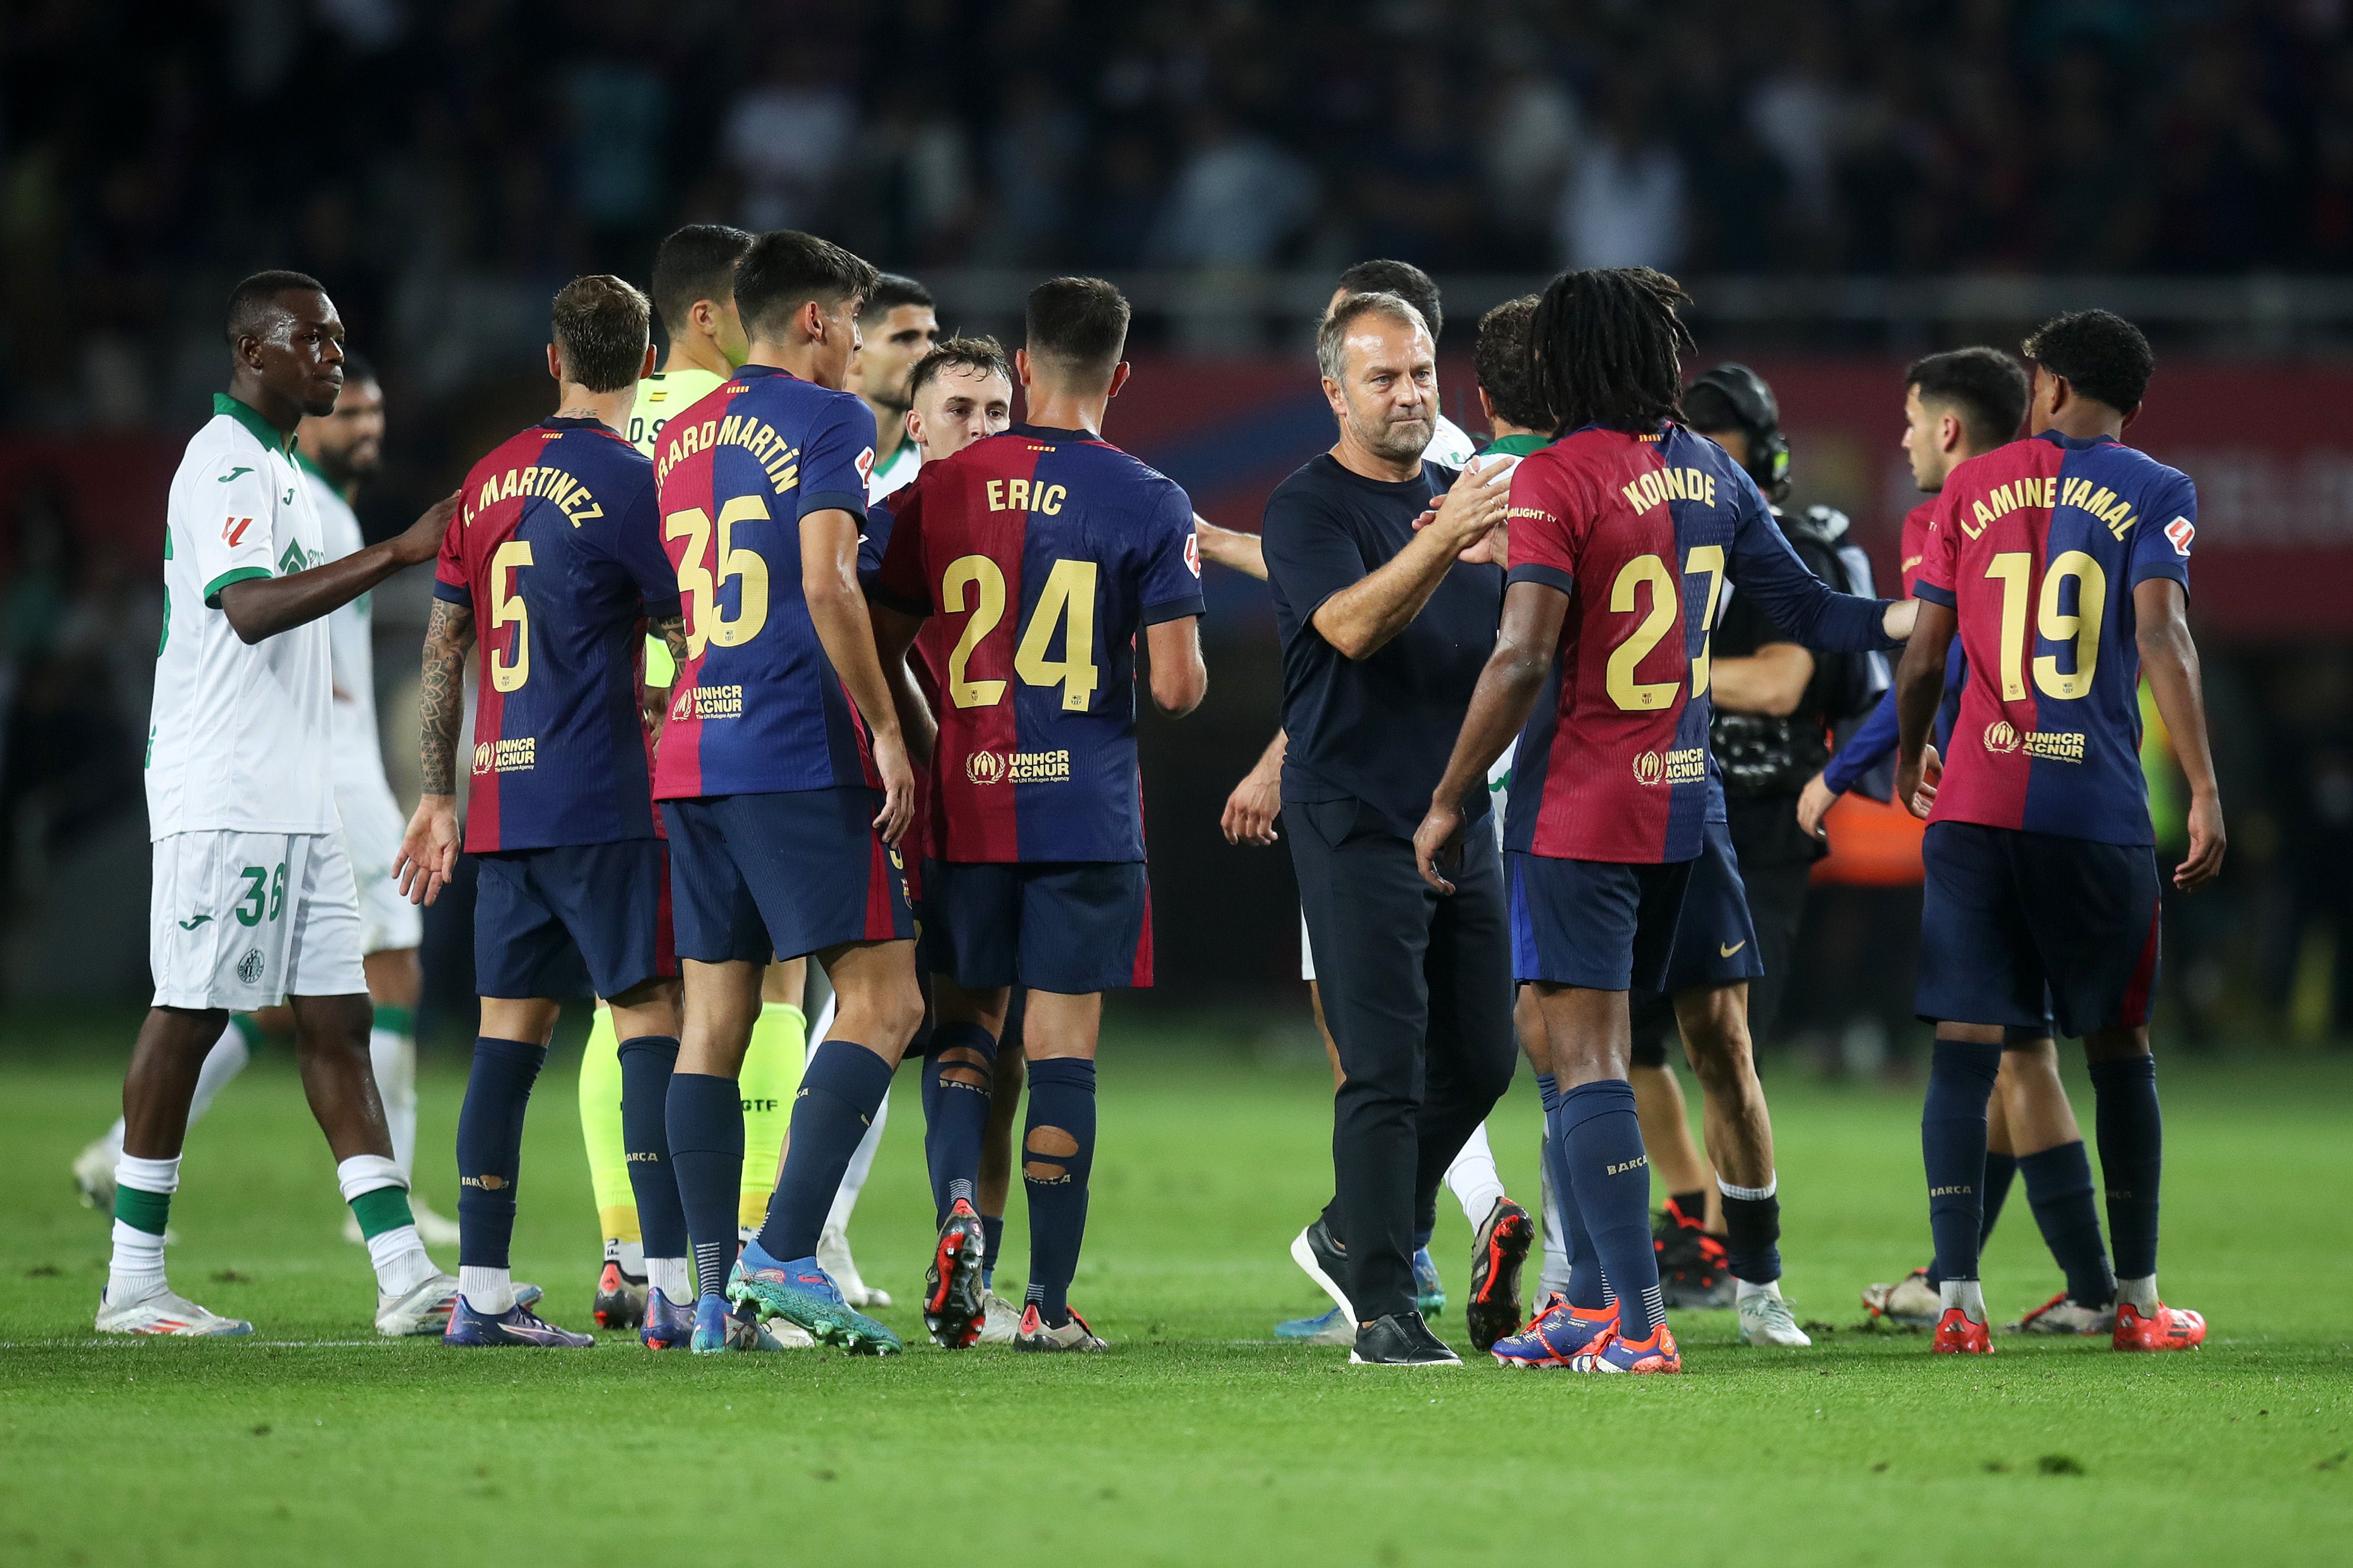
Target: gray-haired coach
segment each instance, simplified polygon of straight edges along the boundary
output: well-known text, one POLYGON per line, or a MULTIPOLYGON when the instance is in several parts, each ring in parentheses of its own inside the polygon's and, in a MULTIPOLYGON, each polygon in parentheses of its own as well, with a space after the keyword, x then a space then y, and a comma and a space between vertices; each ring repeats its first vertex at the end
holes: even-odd
MULTIPOLYGON (((1419 312, 1396 294, 1349 295, 1325 318, 1316 342, 1324 390, 1340 426, 1337 444, 1291 476, 1268 500, 1261 538, 1283 646, 1283 812, 1325 1015, 1346 1080, 1335 1092, 1335 1205, 1309 1232, 1323 1263, 1344 1280, 1359 1325, 1352 1361, 1388 1366, 1458 1363, 1415 1310, 1410 1259, 1416 1215, 1430 1206, 1447 1166, 1508 1085, 1515 1067, 1508 929, 1494 834, 1467 826, 1456 894, 1441 900, 1418 875, 1411 839, 1448 758, 1496 633, 1504 584, 1502 553, 1509 464, 1494 464, 1490 480, 1421 461, 1440 415, 1433 342, 1419 312)), ((1483 788, 1462 803, 1472 825, 1490 808, 1483 788)))

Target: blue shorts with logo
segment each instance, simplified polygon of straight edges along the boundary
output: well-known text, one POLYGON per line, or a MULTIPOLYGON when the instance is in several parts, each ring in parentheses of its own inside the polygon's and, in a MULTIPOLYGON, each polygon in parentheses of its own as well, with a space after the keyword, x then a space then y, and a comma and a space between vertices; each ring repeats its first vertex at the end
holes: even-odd
POLYGON ((1083 994, 1115 989, 1149 987, 1153 982, 1153 951, 1148 878, 1144 862, 963 863, 924 860, 924 966, 971 991, 1018 984, 1057 994, 1083 994))
POLYGON ((2052 1030, 2075 1038, 2102 1028, 2137 1026, 2147 1023, 2158 965, 2159 876, 2152 847, 2115 845, 2069 837, 1944 820, 1930 824, 1923 841, 1925 881, 1917 1016, 1931 1022, 2004 1026, 2011 1044, 2052 1030))
POLYGON ((509 999, 575 996, 589 993, 610 999, 650 980, 678 975, 672 941, 670 879, 662 840, 644 837, 600 844, 479 853, 474 931, 477 994, 509 999))
POLYGON ((854 942, 912 939, 913 926, 899 851, 884 843, 871 824, 881 808, 881 792, 862 786, 665 800, 661 805, 669 834, 679 956, 705 963, 793 958, 854 942))
POLYGON ((1563 859, 1509 850, 1504 857, 1514 979, 1600 990, 1657 989, 1663 984, 1694 862, 1628 863, 1563 859))
POLYGON ((1737 857, 1726 823, 1708 823, 1700 854, 1694 860, 1661 990, 1639 992, 1632 999, 1633 1061, 1641 1067, 1664 1065, 1668 1041, 1678 1034, 1671 997, 1689 988, 1744 983, 1757 979, 1764 972, 1737 857))

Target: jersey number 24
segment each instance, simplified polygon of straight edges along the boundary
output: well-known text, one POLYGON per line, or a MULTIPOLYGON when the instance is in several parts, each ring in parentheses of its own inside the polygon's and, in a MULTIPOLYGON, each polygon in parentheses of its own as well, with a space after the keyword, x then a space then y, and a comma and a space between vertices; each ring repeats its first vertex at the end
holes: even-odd
MULTIPOLYGON (((1014 654, 1013 671, 1024 683, 1040 688, 1060 685, 1064 711, 1085 711, 1100 681, 1094 664, 1095 594, 1100 568, 1092 560, 1059 559, 1055 561, 1014 654), (1059 626, 1062 631, 1063 654, 1057 659, 1050 652, 1059 626)), ((958 708, 988 707, 1004 701, 1008 683, 1001 679, 973 679, 968 671, 974 650, 1004 621, 1008 589, 1001 568, 988 555, 970 554, 951 561, 942 576, 939 603, 947 613, 969 616, 949 657, 946 679, 948 699, 958 708)))

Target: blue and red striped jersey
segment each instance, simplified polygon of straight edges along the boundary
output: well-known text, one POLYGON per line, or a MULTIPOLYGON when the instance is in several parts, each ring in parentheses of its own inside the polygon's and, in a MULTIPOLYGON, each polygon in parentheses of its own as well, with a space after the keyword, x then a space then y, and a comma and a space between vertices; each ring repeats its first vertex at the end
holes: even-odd
POLYGON ((1955 609, 1968 671, 1931 820, 1954 820, 2135 846, 2154 842, 2140 752, 2136 588, 2155 577, 2187 583, 2197 510, 2194 487, 2186 475, 2109 437, 2077 440, 2046 430, 1957 466, 1939 497, 1915 591, 1919 598, 1955 609))
POLYGON ((751 365, 666 423, 655 448, 662 536, 673 564, 687 623, 688 657, 673 685, 654 782, 658 799, 879 784, 864 725, 819 641, 803 588, 800 520, 818 510, 839 510, 863 522, 875 430, 871 414, 854 395, 825 388, 775 367, 751 365))
POLYGON ((938 741, 934 752, 928 853, 948 862, 1134 861, 1145 858, 1135 737, 1134 641, 1140 627, 1204 613, 1190 500, 1176 483, 1091 433, 1018 425, 922 470, 913 482, 880 503, 876 525, 888 538, 872 592, 907 613, 943 616, 938 741))
POLYGON ((1525 458, 1512 479, 1509 584, 1537 584, 1567 595, 1567 615, 1543 694, 1521 736, 1506 819, 1506 847, 1553 858, 1647 864, 1691 859, 1701 850, 1713 786, 1709 746, 1709 640, 1728 578, 1804 646, 1863 651, 1891 646, 1881 626, 1887 602, 1834 593, 1808 570, 1774 521, 1757 486, 1715 442, 1670 424, 1647 436, 1588 426, 1525 458))
POLYGON ((622 437, 591 418, 550 418, 506 440, 470 469, 440 551, 434 590, 438 597, 472 609, 480 648, 466 843, 473 852, 592 844, 657 836, 636 680, 646 621, 677 614, 677 584, 659 539, 652 465, 622 437))

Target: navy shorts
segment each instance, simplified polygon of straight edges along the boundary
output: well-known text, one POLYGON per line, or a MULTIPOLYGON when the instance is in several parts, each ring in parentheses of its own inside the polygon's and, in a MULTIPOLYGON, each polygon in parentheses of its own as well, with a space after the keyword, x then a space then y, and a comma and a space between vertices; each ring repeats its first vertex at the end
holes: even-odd
POLYGON ((1058 994, 1084 994, 1116 989, 1149 987, 1153 982, 1153 952, 1148 879, 1143 862, 957 863, 928 858, 923 862, 925 967, 972 991, 1019 984, 1058 994))
POLYGON ((2102 1028, 2138 1026, 2147 1023, 2158 972, 2159 878, 2153 848, 1948 821, 1931 824, 1924 838, 1925 885, 1917 1015, 1928 1021, 2004 1026, 2011 1044, 2048 1030, 2054 1016, 2057 1032, 2074 1038, 2102 1028))
POLYGON ((1663 981, 1694 862, 1626 863, 1564 859, 1510 850, 1504 857, 1514 979, 1600 990, 1658 989, 1663 981))
POLYGON ((898 851, 884 844, 871 824, 881 807, 881 792, 862 786, 667 800, 661 804, 670 837, 678 953, 683 958, 707 963, 795 958, 854 942, 912 939, 914 931, 898 851))
POLYGON ((1665 1065, 1668 1043, 1679 1037, 1671 997, 1684 989, 1756 981, 1764 972, 1746 890, 1727 824, 1710 823, 1685 890, 1662 990, 1640 992, 1632 999, 1633 1061, 1647 1068, 1665 1065))
POLYGON ((672 941, 670 884, 663 841, 649 838, 480 854, 474 921, 476 985, 481 996, 512 999, 575 996, 588 992, 609 1000, 648 981, 679 973, 672 941))

